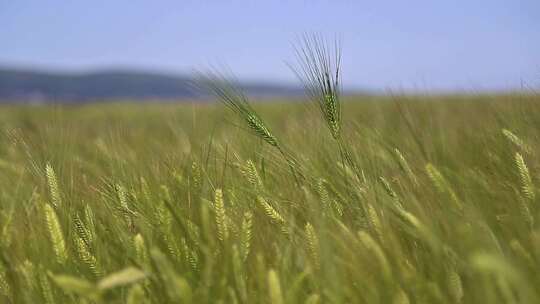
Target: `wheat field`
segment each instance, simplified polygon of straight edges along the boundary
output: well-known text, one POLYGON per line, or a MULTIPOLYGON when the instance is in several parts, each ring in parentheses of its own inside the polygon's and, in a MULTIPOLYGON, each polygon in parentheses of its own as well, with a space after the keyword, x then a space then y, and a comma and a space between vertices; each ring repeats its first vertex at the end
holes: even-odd
POLYGON ((539 156, 540 96, 516 95, 497 96, 413 96, 344 98, 340 103, 339 137, 314 103, 282 101, 249 104, 249 109, 264 126, 258 129, 219 103, 187 104, 93 104, 82 106, 3 106, 0 110, 1 135, 0 140, 0 303, 446 303, 538 303, 540 296, 539 156))

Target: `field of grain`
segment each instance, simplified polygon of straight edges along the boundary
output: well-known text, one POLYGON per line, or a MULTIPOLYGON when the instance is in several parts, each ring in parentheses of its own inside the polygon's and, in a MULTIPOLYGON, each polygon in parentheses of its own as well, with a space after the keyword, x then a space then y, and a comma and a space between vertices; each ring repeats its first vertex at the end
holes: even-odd
POLYGON ((251 126, 221 104, 95 104, 83 106, 3 106, 0 110, 0 303, 478 303, 538 303, 540 299, 540 208, 539 190, 540 168, 540 97, 531 95, 427 97, 429 96, 350 98, 343 101, 339 142, 313 103, 293 102, 253 103, 251 110, 257 113, 276 142, 252 131, 251 126))

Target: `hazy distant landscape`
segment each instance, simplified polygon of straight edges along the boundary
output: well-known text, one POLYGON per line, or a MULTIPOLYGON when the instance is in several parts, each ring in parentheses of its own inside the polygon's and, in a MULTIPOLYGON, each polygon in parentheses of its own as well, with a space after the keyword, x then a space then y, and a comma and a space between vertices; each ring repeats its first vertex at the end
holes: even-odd
MULTIPOLYGON (((14 69, 0 68, 0 102, 24 103, 47 102, 81 103, 95 101, 131 100, 136 101, 162 101, 195 99, 201 101, 204 97, 209 98, 196 85, 194 77, 188 74, 184 76, 157 72, 148 72, 132 69, 114 69, 91 72, 73 73, 24 69, 14 69)), ((272 97, 295 96, 302 94, 300 86, 248 82, 240 85, 248 95, 260 97, 272 97)))

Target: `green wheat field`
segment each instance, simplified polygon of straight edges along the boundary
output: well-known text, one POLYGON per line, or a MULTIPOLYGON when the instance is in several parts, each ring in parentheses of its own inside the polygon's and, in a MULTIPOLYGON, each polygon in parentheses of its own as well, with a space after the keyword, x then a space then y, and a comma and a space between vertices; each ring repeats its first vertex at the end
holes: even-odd
POLYGON ((338 140, 314 103, 296 102, 251 103, 249 110, 269 134, 261 134, 249 122, 220 104, 98 104, 83 106, 3 106, 0 110, 0 234, 0 303, 453 303, 537 303, 540 299, 539 155, 540 96, 528 95, 500 96, 407 97, 345 98, 340 104, 342 121, 338 140))
POLYGON ((315 303, 540 303, 540 205, 538 181, 540 177, 540 94, 346 97, 341 94, 340 53, 337 45, 334 52, 313 36, 297 49, 299 64, 294 70, 304 85, 307 99, 253 102, 229 79, 216 72, 200 73, 197 83, 219 102, 172 104, 107 103, 80 105, 5 106, 0 107, 0 303, 268 303, 272 304, 315 303))

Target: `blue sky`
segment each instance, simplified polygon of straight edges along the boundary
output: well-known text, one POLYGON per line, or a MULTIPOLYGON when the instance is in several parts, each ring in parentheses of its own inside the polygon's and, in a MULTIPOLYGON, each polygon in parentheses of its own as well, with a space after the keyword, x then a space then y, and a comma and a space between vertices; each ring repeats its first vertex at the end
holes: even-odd
POLYGON ((112 67, 130 67, 183 73, 213 65, 226 65, 241 79, 292 82, 297 81, 285 63, 294 61, 293 43, 302 33, 320 33, 330 38, 339 36, 343 45, 343 73, 345 84, 351 87, 365 87, 378 89, 463 90, 508 89, 519 87, 521 80, 530 83, 540 83, 540 0, 451 0, 363 1, 327 0, 252 1, 226 0, 168 1, 116 0, 112 1, 0 0, 0 65, 81 71, 112 67))

